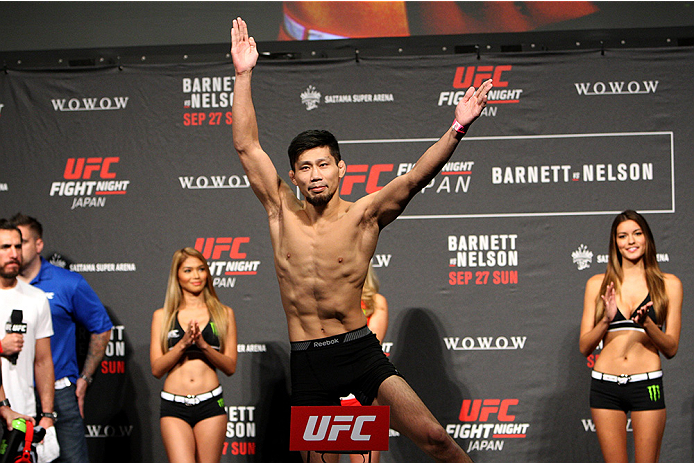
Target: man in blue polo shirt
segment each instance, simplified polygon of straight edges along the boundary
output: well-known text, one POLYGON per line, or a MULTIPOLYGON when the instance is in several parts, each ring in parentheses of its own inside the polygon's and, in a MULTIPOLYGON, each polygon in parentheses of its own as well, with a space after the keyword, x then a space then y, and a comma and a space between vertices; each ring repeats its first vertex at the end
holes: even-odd
POLYGON ((57 414, 55 424, 61 456, 55 462, 88 462, 88 455, 83 418, 85 393, 102 358, 111 335, 112 323, 103 305, 96 294, 81 275, 53 265, 40 256, 44 246, 42 238, 42 226, 36 219, 17 213, 11 220, 22 231, 22 251, 23 261, 19 278, 44 291, 49 300, 54 333, 51 339, 51 347, 55 372, 55 390, 54 409, 57 414), (76 348, 76 322, 91 333, 87 355, 81 373, 78 368, 76 348))

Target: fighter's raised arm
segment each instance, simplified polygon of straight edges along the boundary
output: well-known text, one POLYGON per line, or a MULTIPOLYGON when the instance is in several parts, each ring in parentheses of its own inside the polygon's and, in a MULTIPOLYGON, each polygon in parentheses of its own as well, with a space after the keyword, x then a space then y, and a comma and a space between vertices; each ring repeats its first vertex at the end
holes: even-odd
POLYGON ((246 23, 240 18, 233 19, 233 26, 231 32, 231 53, 236 75, 234 86, 234 95, 232 109, 232 129, 234 146, 240 158, 243 167, 248 177, 254 192, 269 213, 276 210, 279 206, 279 190, 283 185, 288 189, 278 176, 276 169, 268 155, 260 146, 256 116, 251 93, 251 76, 259 55, 254 38, 249 36, 246 23))
POLYGON ((367 209, 366 213, 376 217, 381 228, 394 220, 402 213, 409 201, 437 175, 450 158, 458 144, 471 125, 480 115, 487 103, 487 95, 493 84, 490 79, 481 84, 476 90, 471 86, 456 107, 454 123, 450 129, 433 145, 421 156, 413 168, 407 173, 389 182, 384 188, 373 194, 372 202, 367 209))

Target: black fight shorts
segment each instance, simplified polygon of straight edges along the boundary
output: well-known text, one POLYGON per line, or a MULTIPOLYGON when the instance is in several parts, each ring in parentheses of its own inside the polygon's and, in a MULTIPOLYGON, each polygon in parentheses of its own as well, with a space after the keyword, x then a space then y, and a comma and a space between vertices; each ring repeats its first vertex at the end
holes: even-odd
POLYGON ((662 377, 659 378, 627 383, 623 385, 613 382, 592 378, 590 394, 590 408, 604 409, 621 410, 625 412, 633 411, 656 410, 665 409, 665 403, 662 377))
POLYGON ((377 338, 365 325, 363 328, 335 336, 307 341, 291 343, 291 356, 290 361, 292 389, 292 406, 319 406, 340 405, 340 397, 346 396, 350 393, 354 394, 362 405, 370 405, 376 397, 379 387, 384 380, 393 375, 402 376, 384 354, 377 338))

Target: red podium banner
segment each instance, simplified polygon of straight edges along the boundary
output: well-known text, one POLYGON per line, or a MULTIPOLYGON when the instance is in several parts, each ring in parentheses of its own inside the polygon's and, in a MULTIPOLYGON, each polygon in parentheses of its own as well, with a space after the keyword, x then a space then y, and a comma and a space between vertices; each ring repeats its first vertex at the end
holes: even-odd
POLYGON ((291 413, 290 444, 290 451, 348 452, 355 451, 388 450, 388 442, 390 422, 388 406, 367 406, 353 407, 331 406, 293 406, 291 413))

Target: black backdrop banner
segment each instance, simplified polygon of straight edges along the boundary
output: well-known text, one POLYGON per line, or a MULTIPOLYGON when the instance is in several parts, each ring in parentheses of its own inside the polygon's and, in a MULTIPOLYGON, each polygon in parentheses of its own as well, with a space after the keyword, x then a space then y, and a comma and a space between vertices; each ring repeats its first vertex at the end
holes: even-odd
MULTIPOLYGON (((687 176, 694 172, 692 124, 694 49, 657 49, 470 56, 436 56, 321 62, 261 62, 255 71, 253 88, 262 144, 282 173, 289 170, 286 147, 295 134, 310 127, 331 130, 338 138, 348 169, 340 191, 345 200, 354 200, 408 171, 421 153, 452 124, 454 107, 467 88, 491 77, 495 83, 488 105, 444 169, 411 203, 403 215, 383 231, 373 262, 390 306, 391 323, 383 348, 447 430, 479 462, 534 461, 598 461, 600 453, 588 404, 589 374, 594 358, 579 354, 578 337, 585 281, 605 268, 610 223, 617 212, 631 207, 645 214, 655 234, 662 270, 678 275, 686 287, 680 354, 664 363, 668 416, 662 451, 662 461, 692 461, 694 392, 690 382, 694 348, 687 333, 694 324, 686 303, 693 276, 691 268, 694 194, 687 176)), ((159 433, 158 394, 163 384, 149 373, 150 315, 162 304, 171 257, 176 248, 195 246, 207 257, 221 300, 235 309, 239 333, 239 361, 236 375, 221 378, 229 411, 223 461, 285 462, 297 458, 288 452, 289 395, 288 376, 289 345, 274 271, 265 214, 250 188, 232 145, 233 68, 229 62, 210 65, 147 65, 74 72, 0 72, 0 217, 20 211, 38 218, 45 227, 46 257, 85 276, 107 307, 116 326, 104 360, 86 399, 86 428, 92 461, 167 461, 159 433)), ((424 456, 405 438, 393 433, 383 462, 424 461, 424 456)))

